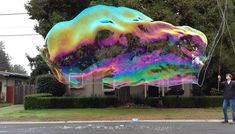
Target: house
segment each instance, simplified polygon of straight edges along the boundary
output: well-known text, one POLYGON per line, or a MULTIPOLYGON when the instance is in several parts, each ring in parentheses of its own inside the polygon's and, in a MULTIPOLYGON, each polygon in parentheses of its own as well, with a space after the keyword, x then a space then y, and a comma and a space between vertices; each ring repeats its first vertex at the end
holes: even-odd
POLYGON ((28 84, 29 76, 24 74, 15 73, 4 71, 0 71, 0 102, 14 103, 15 93, 15 87, 19 85, 24 85, 28 84))
MULTIPOLYGON (((102 80, 94 80, 91 78, 84 78, 84 80, 82 80, 81 85, 71 85, 69 86, 71 89, 72 94, 82 96, 102 96, 115 95, 119 97, 119 95, 121 99, 125 101, 127 98, 127 100, 132 97, 133 98, 139 98, 154 97, 158 97, 168 95, 169 91, 175 88, 175 87, 160 87, 148 85, 132 86, 128 86, 120 88, 111 87, 106 85, 103 82, 102 84, 102 80)), ((188 97, 192 96, 191 92, 192 88, 192 84, 181 84, 183 85, 175 86, 179 89, 183 91, 182 97, 188 97)))

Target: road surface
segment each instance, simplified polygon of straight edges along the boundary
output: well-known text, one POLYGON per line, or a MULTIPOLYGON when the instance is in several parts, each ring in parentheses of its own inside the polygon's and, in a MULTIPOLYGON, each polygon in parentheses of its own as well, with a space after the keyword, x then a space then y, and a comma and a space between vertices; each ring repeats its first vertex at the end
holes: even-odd
POLYGON ((235 134, 235 124, 223 124, 216 122, 122 122, 104 122, 102 123, 45 123, 33 124, 35 123, 29 124, 0 124, 0 134, 235 134))

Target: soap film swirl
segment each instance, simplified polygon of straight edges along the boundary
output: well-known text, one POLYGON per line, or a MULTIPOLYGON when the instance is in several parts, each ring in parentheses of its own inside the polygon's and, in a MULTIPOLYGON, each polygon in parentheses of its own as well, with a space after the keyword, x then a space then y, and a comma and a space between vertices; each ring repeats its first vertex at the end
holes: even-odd
POLYGON ((207 37, 201 32, 188 26, 177 26, 161 21, 153 21, 151 18, 136 10, 125 7, 117 7, 101 5, 97 5, 84 10, 72 20, 57 23, 47 34, 45 47, 41 49, 42 56, 58 80, 63 83, 79 85, 85 79, 90 79, 101 80, 106 84, 118 87, 124 86, 143 85, 145 84, 159 86, 172 86, 187 83, 191 83, 198 84, 198 76, 206 61, 206 57, 205 52, 207 44, 207 37))

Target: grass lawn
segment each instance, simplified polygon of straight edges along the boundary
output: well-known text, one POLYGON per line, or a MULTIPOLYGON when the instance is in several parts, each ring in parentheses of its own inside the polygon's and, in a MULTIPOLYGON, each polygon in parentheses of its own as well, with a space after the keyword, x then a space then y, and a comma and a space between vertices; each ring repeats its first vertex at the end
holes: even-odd
POLYGON ((8 106, 10 106, 10 104, 6 103, 0 103, 0 108, 8 106))
MULTIPOLYGON (((13 105, 6 107, 0 108, 0 120, 3 121, 56 121, 79 120, 130 120, 133 118, 138 118, 142 120, 153 120, 182 119, 222 119, 223 116, 221 108, 196 109, 182 108, 173 109, 163 108, 141 108, 143 109, 137 108, 116 108, 94 109, 54 109, 32 110, 24 110, 22 105, 13 105)), ((231 116, 231 111, 230 114, 231 116)))

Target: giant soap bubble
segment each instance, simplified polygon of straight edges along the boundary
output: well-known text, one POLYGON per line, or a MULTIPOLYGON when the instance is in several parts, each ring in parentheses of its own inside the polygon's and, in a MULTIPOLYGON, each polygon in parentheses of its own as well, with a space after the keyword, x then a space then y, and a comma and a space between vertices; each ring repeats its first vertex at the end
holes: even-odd
POLYGON ((98 5, 86 9, 73 19, 68 21, 61 22, 55 25, 49 32, 46 38, 46 44, 42 51, 42 55, 56 77, 60 82, 68 84, 70 83, 79 85, 84 78, 102 79, 103 83, 118 87, 133 85, 141 85, 146 84, 160 86, 171 86, 186 83, 198 83, 198 76, 206 61, 205 51, 207 43, 207 37, 201 32, 188 26, 177 26, 161 21, 154 21, 150 18, 139 11, 124 7, 118 7, 98 5))

